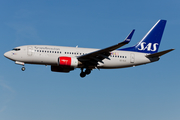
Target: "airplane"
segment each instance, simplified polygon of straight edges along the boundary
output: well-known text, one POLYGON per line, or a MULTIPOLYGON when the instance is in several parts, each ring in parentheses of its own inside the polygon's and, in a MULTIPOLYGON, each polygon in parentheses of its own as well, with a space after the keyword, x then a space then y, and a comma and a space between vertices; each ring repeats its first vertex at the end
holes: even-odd
POLYGON ((52 46, 48 45, 32 45, 20 46, 13 49, 3 54, 5 57, 15 62, 15 63, 24 66, 21 68, 23 72, 25 69, 24 64, 28 64, 51 65, 51 71, 56 72, 63 72, 67 73, 77 68, 81 69, 80 75, 82 78, 90 74, 93 69, 108 69, 123 68, 136 66, 153 62, 158 61, 162 55, 174 50, 175 49, 169 49, 164 51, 158 52, 159 47, 166 23, 166 20, 159 20, 146 34, 137 44, 131 47, 120 49, 119 48, 129 43, 130 42, 135 30, 133 29, 124 41, 109 47, 102 49, 83 48, 77 47, 52 46))

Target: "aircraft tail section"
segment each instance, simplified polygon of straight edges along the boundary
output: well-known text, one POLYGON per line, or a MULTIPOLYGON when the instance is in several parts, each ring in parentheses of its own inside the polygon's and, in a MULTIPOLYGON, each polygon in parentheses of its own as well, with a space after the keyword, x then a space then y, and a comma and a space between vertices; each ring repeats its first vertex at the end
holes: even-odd
POLYGON ((166 20, 159 20, 147 33, 142 39, 142 40, 135 45, 135 46, 127 48, 121 49, 119 50, 132 51, 136 52, 151 53, 149 54, 157 53, 160 45, 161 40, 164 30, 166 24, 166 20))
POLYGON ((168 50, 167 50, 159 52, 152 54, 146 55, 146 57, 150 57, 151 58, 155 57, 159 57, 170 52, 174 50, 175 49, 170 49, 168 50))

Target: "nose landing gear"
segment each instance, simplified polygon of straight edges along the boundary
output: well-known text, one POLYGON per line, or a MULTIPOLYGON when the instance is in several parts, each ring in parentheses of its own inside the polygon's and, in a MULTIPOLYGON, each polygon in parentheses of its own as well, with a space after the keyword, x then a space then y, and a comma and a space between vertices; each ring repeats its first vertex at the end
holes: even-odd
POLYGON ((24 62, 16 61, 15 60, 15 64, 21 65, 24 66, 20 69, 23 71, 25 71, 25 66, 24 68, 25 63, 24 62))
POLYGON ((85 76, 90 74, 91 73, 91 69, 86 68, 85 72, 83 72, 83 69, 85 68, 81 68, 81 72, 80 75, 82 78, 85 77, 85 76))
POLYGON ((21 70, 24 71, 25 71, 25 67, 22 67, 21 70))

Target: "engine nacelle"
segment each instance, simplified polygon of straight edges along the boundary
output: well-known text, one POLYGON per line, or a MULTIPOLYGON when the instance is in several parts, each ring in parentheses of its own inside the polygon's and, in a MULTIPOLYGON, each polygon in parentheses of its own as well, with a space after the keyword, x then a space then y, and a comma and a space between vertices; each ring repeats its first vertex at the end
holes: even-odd
POLYGON ((75 69, 73 67, 69 67, 57 66, 51 66, 51 71, 56 72, 67 72, 67 73, 75 69))
POLYGON ((67 56, 63 57, 59 57, 58 60, 58 66, 67 67, 77 67, 78 66, 78 62, 77 58, 69 57, 65 57, 67 56))
POLYGON ((73 70, 77 67, 79 67, 77 66, 81 63, 76 59, 78 58, 70 57, 63 56, 58 58, 57 66, 51 66, 51 71, 56 72, 69 72, 73 70))

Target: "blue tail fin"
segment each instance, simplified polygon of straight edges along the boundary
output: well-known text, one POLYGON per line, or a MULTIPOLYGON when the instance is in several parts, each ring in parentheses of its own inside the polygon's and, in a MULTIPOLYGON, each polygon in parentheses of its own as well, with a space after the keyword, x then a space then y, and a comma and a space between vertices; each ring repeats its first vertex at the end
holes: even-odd
POLYGON ((141 41, 134 46, 132 47, 121 49, 120 50, 130 51, 139 52, 148 53, 152 53, 150 54, 154 53, 158 52, 158 51, 160 44, 164 29, 166 24, 166 20, 159 20, 149 31, 142 39, 141 41))

